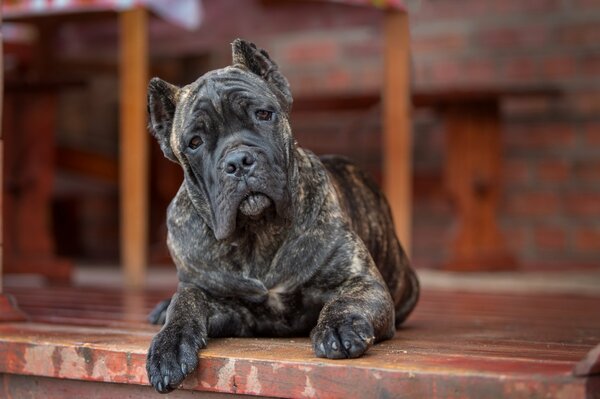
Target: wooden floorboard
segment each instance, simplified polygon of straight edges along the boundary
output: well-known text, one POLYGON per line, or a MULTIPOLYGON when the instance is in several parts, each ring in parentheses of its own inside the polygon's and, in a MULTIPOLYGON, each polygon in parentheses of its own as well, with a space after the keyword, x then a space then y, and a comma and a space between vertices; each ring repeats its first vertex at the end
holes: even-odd
MULTIPOLYGON (((593 398, 600 396, 600 376, 581 378, 572 376, 572 369, 600 340, 600 297, 568 295, 535 295, 439 291, 425 290, 417 310, 393 339, 376 345, 363 358, 338 361, 318 359, 313 356, 308 338, 276 339, 268 338, 211 340, 207 349, 200 351, 200 369, 185 381, 183 388, 191 390, 284 397, 337 397, 350 398, 383 397, 472 398, 521 397, 593 398)), ((130 397, 147 397, 145 365, 146 350, 158 327, 146 324, 145 316, 155 303, 171 294, 168 289, 134 293, 90 287, 9 288, 8 292, 16 297, 20 306, 30 317, 30 322, 0 324, 0 392, 16 392, 26 386, 22 376, 38 380, 38 386, 54 387, 56 377, 80 381, 129 384, 140 387, 139 392, 131 387, 130 397)))

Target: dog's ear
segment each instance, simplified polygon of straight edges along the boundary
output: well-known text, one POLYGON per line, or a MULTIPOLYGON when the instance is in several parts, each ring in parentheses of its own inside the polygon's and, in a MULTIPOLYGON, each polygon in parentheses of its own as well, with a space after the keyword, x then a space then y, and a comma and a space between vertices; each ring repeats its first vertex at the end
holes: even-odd
POLYGON ((170 143, 170 138, 174 117, 176 106, 177 96, 179 88, 155 77, 149 82, 148 91, 148 110, 150 118, 150 129, 152 134, 157 140, 166 158, 174 162, 178 162, 172 150, 170 143))
POLYGON ((265 50, 257 48, 255 44, 241 39, 237 39, 232 43, 233 61, 233 65, 245 68, 264 79, 275 89, 275 93, 282 103, 287 112, 291 111, 291 106, 293 101, 289 84, 287 80, 278 69, 277 65, 269 56, 265 50))

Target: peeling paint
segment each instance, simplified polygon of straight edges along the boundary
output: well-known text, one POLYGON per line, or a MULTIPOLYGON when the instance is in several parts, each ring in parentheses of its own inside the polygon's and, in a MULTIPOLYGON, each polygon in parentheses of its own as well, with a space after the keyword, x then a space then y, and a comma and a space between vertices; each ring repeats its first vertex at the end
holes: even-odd
POLYGON ((301 395, 304 397, 312 398, 316 397, 316 391, 312 385, 310 380, 308 376, 306 376, 305 388, 301 395))
POLYGON ((218 379, 216 387, 219 391, 223 391, 228 392, 237 389, 234 387, 235 383, 234 379, 235 375, 235 367, 236 359, 229 359, 225 365, 219 370, 218 375, 218 379))
POLYGON ((60 365, 60 369, 57 375, 62 378, 67 378, 86 379, 87 375, 87 368, 86 359, 78 353, 78 349, 70 347, 65 347, 60 350, 62 359, 62 363, 60 365))
POLYGON ((257 395, 261 393, 262 389, 258 376, 258 371, 257 367, 253 366, 251 366, 250 372, 247 377, 246 384, 248 393, 255 394, 257 395))
POLYGON ((272 366, 272 370, 274 373, 278 370, 284 367, 282 364, 278 363, 273 363, 272 366))
POLYGON ((55 348, 48 346, 32 346, 25 349, 24 356, 24 364, 23 371, 25 374, 29 374, 53 377, 56 376, 57 372, 54 362, 48 360, 54 358, 55 348))

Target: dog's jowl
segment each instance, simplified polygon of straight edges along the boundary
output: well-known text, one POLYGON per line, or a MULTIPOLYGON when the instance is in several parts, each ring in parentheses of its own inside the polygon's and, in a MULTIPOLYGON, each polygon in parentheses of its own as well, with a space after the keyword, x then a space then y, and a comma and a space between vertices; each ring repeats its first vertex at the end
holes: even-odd
POLYGON ((157 78, 151 79, 148 96, 151 129, 166 157, 184 168, 184 182, 167 210, 168 245, 178 272, 179 286, 172 298, 159 304, 149 317, 152 322, 165 324, 151 343, 147 360, 149 382, 160 392, 169 392, 178 386, 198 365, 198 353, 211 337, 284 336, 310 335, 315 356, 335 359, 360 357, 372 344, 391 337, 416 304, 418 296, 418 282, 396 237, 387 201, 373 182, 349 161, 339 157, 319 158, 296 144, 288 120, 293 101, 288 83, 266 52, 243 40, 233 42, 233 65, 209 72, 187 86, 179 88, 157 78))

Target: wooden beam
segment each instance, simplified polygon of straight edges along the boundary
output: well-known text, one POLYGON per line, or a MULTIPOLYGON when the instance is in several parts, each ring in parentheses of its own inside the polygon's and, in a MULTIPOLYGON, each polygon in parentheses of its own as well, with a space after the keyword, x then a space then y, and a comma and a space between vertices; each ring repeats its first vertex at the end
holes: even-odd
POLYGON ((412 174, 412 148, 411 125, 409 110, 410 66, 409 33, 408 15, 400 11, 391 10, 386 12, 384 19, 384 54, 383 109, 384 128, 383 135, 383 154, 384 160, 383 173, 384 189, 390 204, 398 237, 406 252, 410 257, 411 249, 411 232, 412 192, 411 188, 412 174))
POLYGON ((148 141, 146 107, 146 89, 148 78, 147 12, 141 7, 120 13, 120 58, 119 63, 120 83, 120 184, 121 202, 120 206, 121 228, 121 259, 124 270, 126 283, 130 288, 140 288, 144 283, 147 258, 148 214, 148 141))

